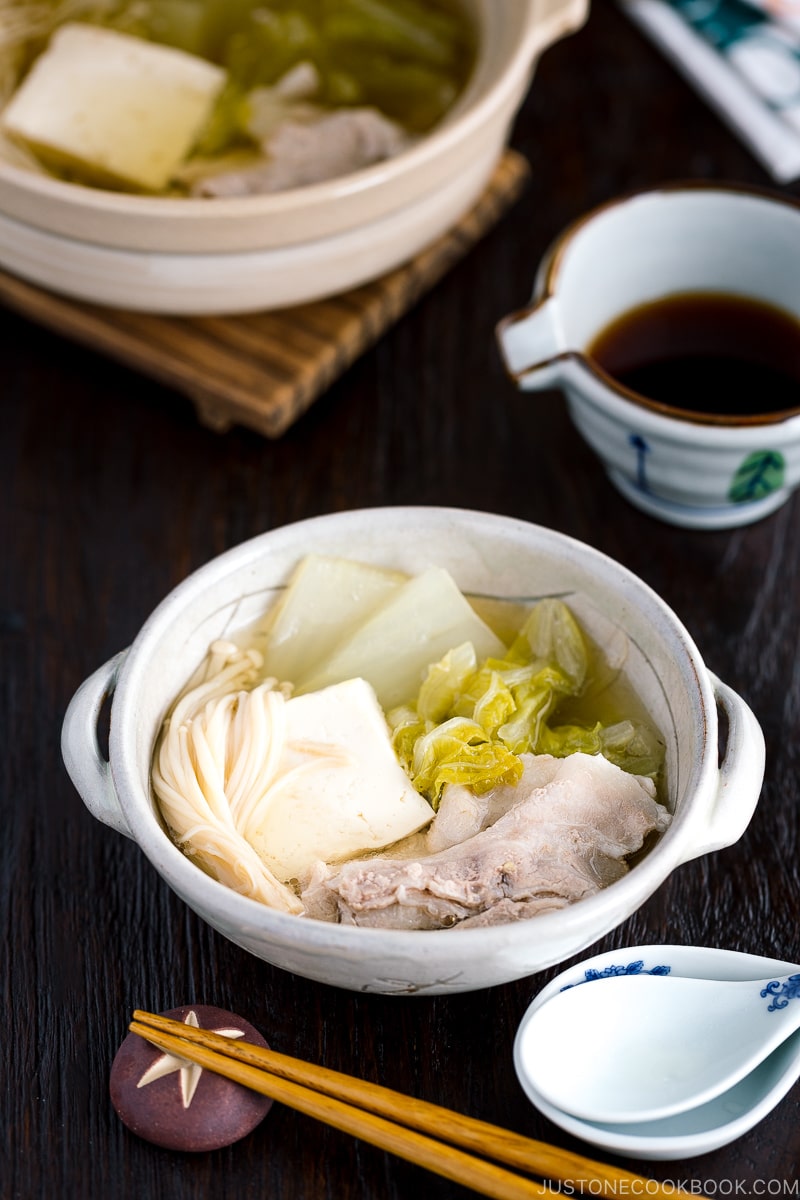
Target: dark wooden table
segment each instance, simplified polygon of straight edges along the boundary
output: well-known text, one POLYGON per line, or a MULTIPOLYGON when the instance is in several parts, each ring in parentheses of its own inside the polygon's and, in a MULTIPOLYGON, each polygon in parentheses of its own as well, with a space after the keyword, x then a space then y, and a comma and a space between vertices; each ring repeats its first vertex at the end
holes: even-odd
MULTIPOLYGON (((560 395, 518 396, 504 376, 492 336, 496 319, 527 300, 537 259, 561 226, 594 204, 629 189, 687 176, 771 185, 756 162, 614 6, 599 0, 585 29, 545 53, 513 138, 534 169, 528 191, 505 221, 276 443, 239 430, 220 436, 201 428, 183 398, 9 313, 1 313, 3 434, 0 438, 0 728, 2 732, 2 1053, 0 1071, 0 1195, 27 1200, 259 1197, 359 1200, 460 1197, 468 1192, 281 1107, 236 1147, 195 1157, 159 1150, 125 1131, 108 1102, 108 1070, 135 1005, 157 1010, 202 1001, 239 1011, 261 1029, 276 1048, 349 1071, 569 1148, 603 1156, 566 1136, 528 1105, 513 1073, 510 1046, 528 1001, 556 971, 483 992, 454 997, 388 998, 355 994, 304 981, 256 960, 206 927, 164 885, 136 846, 89 817, 65 774, 59 752, 60 725, 69 696, 92 670, 131 640, 155 604, 191 570, 238 541, 289 521, 333 510, 398 503, 458 505, 505 513, 560 530, 600 548, 642 576, 681 615, 710 667, 749 701, 763 724, 769 758, 762 800, 739 845, 680 868, 639 912, 594 950, 651 942, 697 943, 800 959, 800 680, 798 652, 800 498, 757 525, 730 532, 686 532, 657 523, 627 505, 572 430, 560 395)), ((800 1147, 800 1093, 796 1090, 748 1136, 713 1154, 679 1163, 624 1163, 633 1170, 720 1195, 795 1195, 800 1147)))

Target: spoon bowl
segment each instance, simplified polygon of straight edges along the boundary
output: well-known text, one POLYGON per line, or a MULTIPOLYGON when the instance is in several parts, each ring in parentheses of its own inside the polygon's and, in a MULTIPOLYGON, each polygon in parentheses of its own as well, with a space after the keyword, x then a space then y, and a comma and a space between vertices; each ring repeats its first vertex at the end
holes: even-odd
POLYGON ((568 1134, 605 1151, 641 1160, 666 1161, 683 1160, 712 1152, 740 1138, 768 1116, 800 1077, 800 1032, 791 1035, 760 1064, 733 1087, 700 1106, 660 1120, 614 1123, 586 1121, 553 1105, 536 1090, 519 1049, 526 1025, 543 1005, 565 987, 621 974, 666 974, 676 977, 759 981, 771 973, 776 977, 798 971, 799 967, 788 961, 708 947, 652 945, 610 951, 576 963, 553 979, 533 1000, 520 1025, 514 1051, 515 1066, 520 1084, 529 1100, 545 1117, 568 1134))
POLYGON ((583 1119, 611 1124, 658 1120, 701 1105, 734 1086, 800 1026, 800 976, 796 973, 754 981, 715 980, 645 973, 603 977, 593 988, 567 987, 542 1005, 527 1024, 518 1046, 534 1088, 554 1105, 583 1119))

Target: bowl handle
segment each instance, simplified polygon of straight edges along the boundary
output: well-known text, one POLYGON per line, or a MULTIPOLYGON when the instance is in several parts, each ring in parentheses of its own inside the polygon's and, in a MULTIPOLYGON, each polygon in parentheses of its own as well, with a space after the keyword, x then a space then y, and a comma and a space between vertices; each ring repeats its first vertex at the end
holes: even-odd
POLYGON ((699 838, 683 858, 683 862, 732 845, 742 836, 750 821, 759 798, 764 775, 765 761, 765 744, 763 732, 752 711, 739 695, 709 672, 717 704, 723 710, 728 722, 727 746, 719 770, 719 783, 716 797, 706 825, 699 838))
POLYGON ((540 0, 540 2, 532 5, 527 32, 527 51, 533 61, 548 47, 562 37, 574 32, 583 25, 589 14, 589 0, 540 0))
POLYGON ((85 806, 94 817, 129 837, 132 833, 122 812, 115 792, 109 763, 102 754, 97 735, 97 720, 104 701, 113 694, 118 674, 127 651, 122 651, 92 674, 76 691, 67 709, 62 727, 61 744, 62 756, 68 773, 85 806))

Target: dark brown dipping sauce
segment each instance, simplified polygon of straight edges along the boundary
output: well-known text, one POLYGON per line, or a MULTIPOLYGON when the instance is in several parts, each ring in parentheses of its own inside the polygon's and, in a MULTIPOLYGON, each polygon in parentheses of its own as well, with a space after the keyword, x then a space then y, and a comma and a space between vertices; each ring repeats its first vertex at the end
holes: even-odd
POLYGON ((800 320, 782 310, 756 301, 721 293, 682 293, 632 309, 603 330, 588 348, 588 353, 608 375, 643 397, 696 413, 741 416, 779 412, 800 407, 800 320))

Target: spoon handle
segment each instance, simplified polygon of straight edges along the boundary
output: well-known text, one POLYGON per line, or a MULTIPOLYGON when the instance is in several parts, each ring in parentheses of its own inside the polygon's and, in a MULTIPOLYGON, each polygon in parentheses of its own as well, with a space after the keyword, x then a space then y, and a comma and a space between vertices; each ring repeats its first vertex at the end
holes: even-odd
POLYGON ((788 1008, 790 1000, 800 999, 800 973, 796 973, 774 980, 765 983, 760 993, 761 998, 770 998, 770 1002, 767 1008, 768 1012, 778 1011, 788 1008))

